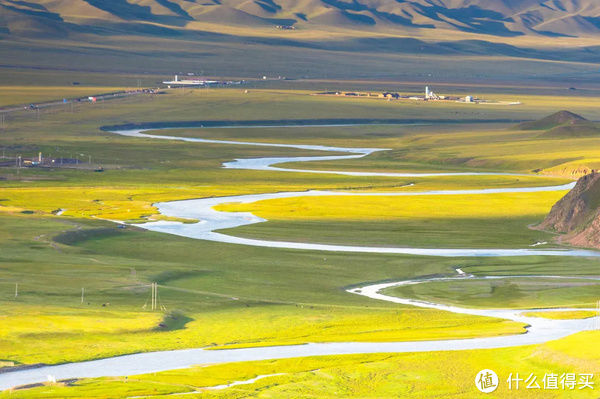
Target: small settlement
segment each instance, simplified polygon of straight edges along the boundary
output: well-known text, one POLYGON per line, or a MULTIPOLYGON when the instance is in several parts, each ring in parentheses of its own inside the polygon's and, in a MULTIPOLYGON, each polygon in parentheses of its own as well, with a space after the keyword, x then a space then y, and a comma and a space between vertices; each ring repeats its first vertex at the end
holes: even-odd
MULTIPOLYGON (((316 95, 323 95, 349 97, 373 98, 384 99, 389 101, 396 100, 431 101, 442 101, 457 102, 473 104, 499 104, 501 103, 484 99, 469 95, 462 97, 454 96, 438 95, 427 86, 425 88, 424 95, 404 95, 397 92, 349 92, 341 91, 316 93, 316 95)), ((511 102, 506 105, 515 105, 520 104, 520 102, 511 102)))
POLYGON ((105 168, 93 163, 91 155, 78 154, 76 157, 51 157, 53 156, 44 157, 40 151, 37 156, 26 157, 21 155, 7 156, 4 148, 0 157, 0 167, 33 168, 33 167, 44 168, 64 168, 77 169, 92 170, 96 172, 103 172, 105 168))

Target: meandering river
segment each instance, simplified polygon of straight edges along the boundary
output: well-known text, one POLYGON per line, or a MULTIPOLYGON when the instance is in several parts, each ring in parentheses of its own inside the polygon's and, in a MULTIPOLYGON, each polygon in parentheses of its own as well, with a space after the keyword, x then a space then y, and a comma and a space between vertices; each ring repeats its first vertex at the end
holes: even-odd
MULTIPOLYGON (((506 336, 466 339, 379 343, 347 342, 216 350, 194 349, 141 353, 97 360, 6 372, 0 375, 0 389, 46 381, 50 375, 56 379, 133 375, 189 367, 194 365, 290 358, 307 356, 450 350, 485 349, 542 343, 594 328, 595 318, 579 320, 555 320, 524 316, 522 311, 507 309, 474 309, 390 296, 381 292, 392 287, 434 281, 454 281, 451 277, 372 284, 347 290, 349 294, 361 295, 374 299, 471 315, 494 317, 526 323, 528 333, 506 336)), ((266 221, 250 213, 238 212, 219 212, 212 209, 217 205, 233 202, 249 203, 266 199, 306 196, 382 195, 389 196, 444 195, 555 191, 567 190, 573 187, 572 183, 559 186, 417 192, 375 193, 352 193, 325 191, 286 192, 197 199, 159 203, 157 207, 163 215, 199 220, 192 224, 164 221, 149 223, 139 226, 145 229, 198 239, 243 245, 318 251, 356 252, 453 257, 478 256, 562 256, 599 257, 600 253, 594 251, 565 249, 467 249, 382 247, 289 242, 242 238, 217 232, 218 230, 266 221)), ((149 134, 143 129, 113 130, 114 134, 157 140, 177 140, 189 142, 278 147, 325 151, 345 154, 309 157, 283 157, 239 159, 223 164, 227 168, 312 173, 326 173, 359 176, 415 177, 426 176, 491 175, 506 175, 502 173, 389 173, 286 169, 274 165, 282 163, 348 159, 363 157, 384 149, 374 148, 350 148, 309 145, 258 143, 149 134)), ((462 277, 467 278, 506 278, 510 277, 462 277)), ((569 278, 557 276, 543 276, 547 278, 569 278)), ((526 276, 513 276, 510 278, 521 278, 526 276)))

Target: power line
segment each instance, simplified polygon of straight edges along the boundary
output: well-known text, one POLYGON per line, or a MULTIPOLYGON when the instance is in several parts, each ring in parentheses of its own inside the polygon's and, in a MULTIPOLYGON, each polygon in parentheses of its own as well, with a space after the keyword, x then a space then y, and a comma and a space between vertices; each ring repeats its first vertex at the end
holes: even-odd
MULTIPOLYGON (((151 285, 151 303, 150 308, 151 306, 151 311, 155 311, 157 309, 158 295, 158 287, 156 282, 152 282, 151 285)), ((147 304, 147 300, 143 307, 145 309, 147 304)))
POLYGON ((154 311, 156 310, 157 292, 157 285, 155 281, 153 284, 152 282, 152 311, 154 311))
MULTIPOLYGON (((152 284, 151 282, 151 311, 162 310, 162 311, 166 311, 166 307, 160 302, 160 300, 158 292, 158 284, 157 282, 153 282, 152 284)), ((146 303, 143 308, 145 308, 147 303, 146 303)))

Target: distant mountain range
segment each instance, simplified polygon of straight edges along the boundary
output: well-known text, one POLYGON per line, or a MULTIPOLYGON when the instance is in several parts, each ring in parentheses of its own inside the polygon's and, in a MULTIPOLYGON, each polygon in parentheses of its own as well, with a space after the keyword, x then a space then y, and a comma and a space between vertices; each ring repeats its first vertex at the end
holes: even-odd
POLYGON ((0 0, 0 33, 18 36, 64 36, 74 32, 94 33, 100 35, 117 30, 142 33, 167 34, 184 30, 207 29, 207 24, 236 27, 285 29, 289 27, 299 30, 321 29, 407 32, 439 30, 504 37, 535 35, 550 37, 592 37, 600 33, 600 1, 596 0, 51 0, 0 0))
MULTIPOLYGON (((400 81, 519 82, 560 84, 566 88, 591 88, 600 80, 600 0, 0 0, 0 68, 16 70, 17 75, 0 75, 0 82, 11 83, 22 80, 23 69, 148 74, 165 74, 192 72, 209 76, 260 77, 371 79, 400 81)), ((39 74, 33 74, 26 82, 39 81, 39 74)))

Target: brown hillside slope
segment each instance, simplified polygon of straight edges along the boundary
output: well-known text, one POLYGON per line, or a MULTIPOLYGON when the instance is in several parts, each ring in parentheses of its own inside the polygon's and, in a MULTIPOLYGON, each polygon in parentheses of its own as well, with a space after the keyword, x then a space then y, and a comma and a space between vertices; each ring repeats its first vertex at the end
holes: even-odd
MULTIPOLYGON (((562 84, 577 87, 598 85, 600 54, 600 1, 594 0, 143 0, 0 0, 0 57, 2 68, 31 69, 171 75, 177 72, 192 72, 214 77, 284 76, 290 78, 360 79, 394 81, 435 81, 458 82, 519 83, 549 81, 554 85, 558 76, 562 84)), ((0 80, 14 85, 14 78, 0 73, 0 80)), ((588 128, 584 135, 597 134, 588 128)), ((560 135, 574 133, 561 131, 560 135)))
POLYGON ((600 173, 592 173, 582 177, 578 180, 574 188, 555 204, 546 218, 537 228, 552 231, 565 234, 560 240, 565 243, 577 246, 587 247, 600 248, 600 173))
POLYGON ((345 29, 361 25, 361 30, 399 29, 409 32, 415 29, 438 29, 506 37, 533 35, 576 37, 594 37, 600 33, 600 2, 593 0, 407 0, 400 1, 386 0, 208 0, 200 2, 187 0, 32 0, 28 1, 0 0, 0 21, 5 16, 2 26, 14 33, 27 35, 27 31, 18 19, 30 20, 29 26, 63 24, 77 30, 91 26, 104 28, 107 23, 146 23, 180 27, 188 27, 198 23, 216 23, 233 26, 259 27, 266 25, 292 25, 302 29, 345 29))

